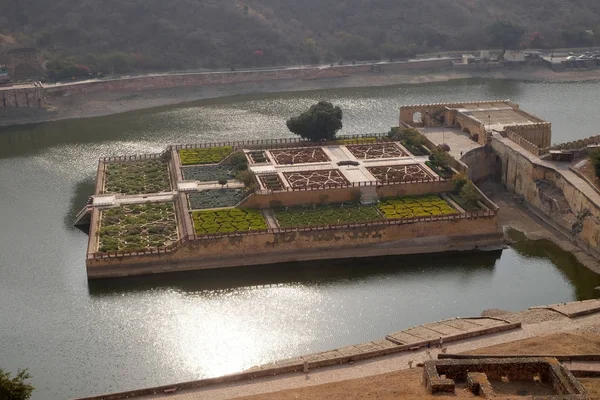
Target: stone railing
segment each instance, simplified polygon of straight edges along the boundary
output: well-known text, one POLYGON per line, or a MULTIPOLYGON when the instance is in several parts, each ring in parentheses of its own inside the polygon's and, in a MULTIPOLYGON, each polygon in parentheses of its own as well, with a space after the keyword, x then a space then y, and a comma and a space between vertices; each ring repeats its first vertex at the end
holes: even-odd
POLYGON ((105 163, 116 162, 128 162, 148 160, 160 160, 164 158, 166 152, 161 152, 163 153, 143 154, 132 155, 118 156, 113 156, 101 157, 100 160, 105 163))
POLYGON ((266 149, 273 148, 285 148, 289 146, 298 147, 318 147, 330 145, 340 145, 342 140, 358 140, 368 138, 375 138, 379 140, 387 137, 387 133, 368 133, 370 134, 348 135, 337 136, 335 141, 317 142, 313 142, 305 139, 299 138, 262 139, 246 141, 222 142, 211 142, 173 145, 170 147, 176 150, 187 149, 193 149, 230 146, 235 150, 239 150, 245 148, 266 149))

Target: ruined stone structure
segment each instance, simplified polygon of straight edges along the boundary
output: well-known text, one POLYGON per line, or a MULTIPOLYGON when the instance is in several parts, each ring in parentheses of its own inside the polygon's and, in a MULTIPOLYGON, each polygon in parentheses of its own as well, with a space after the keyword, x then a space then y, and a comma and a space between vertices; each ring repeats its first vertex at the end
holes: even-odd
POLYGON ((515 390, 510 387, 511 382, 519 382, 520 391, 526 391, 523 398, 538 399, 587 400, 588 396, 582 384, 563 366, 554 358, 544 358, 524 357, 516 358, 430 360, 424 363, 423 382, 430 393, 454 393, 457 384, 465 384, 475 394, 484 398, 494 398, 500 395, 520 395, 511 391, 515 390))
POLYGON ((38 55, 37 49, 33 48, 19 48, 8 51, 5 56, 7 66, 9 70, 9 76, 12 81, 15 81, 27 79, 34 79, 42 77, 44 74, 41 61, 38 55))
POLYGON ((519 105, 506 100, 497 101, 482 101, 474 102, 425 104, 404 106, 400 108, 400 125, 405 124, 415 127, 443 127, 457 128, 470 135, 472 140, 484 145, 490 141, 493 132, 497 132, 504 136, 510 136, 512 140, 531 143, 533 147, 545 148, 551 145, 551 124, 519 109, 519 105))

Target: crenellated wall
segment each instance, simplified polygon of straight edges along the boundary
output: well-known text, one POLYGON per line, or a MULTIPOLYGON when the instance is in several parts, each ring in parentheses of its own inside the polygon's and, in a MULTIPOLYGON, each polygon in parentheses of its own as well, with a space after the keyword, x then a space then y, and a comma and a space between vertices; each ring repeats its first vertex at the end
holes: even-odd
MULTIPOLYGON (((506 126, 505 129, 507 136, 514 140, 515 135, 524 139, 528 142, 541 149, 544 149, 551 146, 551 124, 546 122, 537 123, 526 125, 518 125, 506 126)), ((532 116, 528 116, 528 118, 537 118, 532 116)), ((539 153, 533 153, 539 156, 539 153)))

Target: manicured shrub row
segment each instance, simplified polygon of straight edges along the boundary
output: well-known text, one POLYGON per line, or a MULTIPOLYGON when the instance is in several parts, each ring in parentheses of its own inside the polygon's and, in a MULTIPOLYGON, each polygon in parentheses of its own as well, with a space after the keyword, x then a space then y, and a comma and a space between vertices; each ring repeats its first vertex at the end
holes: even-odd
POLYGON ((264 163, 269 161, 268 157, 266 154, 266 152, 261 150, 262 151, 252 151, 248 153, 249 157, 251 158, 254 163, 264 163))
POLYGON ((238 204, 244 197, 245 191, 241 189, 212 189, 189 193, 188 195, 190 207, 192 209, 223 208, 221 207, 232 207, 238 204))
POLYGON ((179 153, 182 165, 192 165, 205 164, 218 163, 226 157, 232 152, 232 146, 220 146, 222 147, 217 147, 193 149, 183 149, 179 150, 179 153))
POLYGON ((401 144, 414 155, 417 156, 422 156, 430 154, 424 150, 421 146, 422 145, 415 145, 406 140, 401 140, 401 144))
POLYGON ((168 171, 167 164, 159 160, 143 160, 136 161, 106 164, 104 188, 104 193, 139 194, 153 193, 171 190, 168 171))
POLYGON ((278 174, 265 174, 263 175, 259 175, 258 177, 265 187, 267 189, 276 191, 278 190, 282 190, 284 186, 283 187, 283 183, 279 177, 278 174))
POLYGON ((436 195, 431 196, 411 197, 404 197, 392 199, 387 199, 379 203, 377 207, 384 215, 386 219, 400 219, 420 217, 438 216, 456 214, 457 212, 448 202, 436 195))
POLYGON ((229 180, 235 178, 236 172, 232 166, 220 165, 207 165, 203 166, 194 166, 181 168, 183 176, 185 180, 192 180, 204 182, 217 181, 221 179, 229 180))
POLYGON ((253 209, 245 209, 231 208, 233 209, 212 211, 211 210, 201 211, 196 211, 192 212, 192 217, 195 231, 197 235, 207 234, 228 233, 267 230, 266 222, 259 210, 253 209))
POLYGON ((274 210, 275 216, 281 228, 303 227, 358 223, 381 220, 383 219, 374 206, 365 206, 355 203, 342 203, 323 206, 301 207, 290 207, 283 209, 274 210))
POLYGON ((377 138, 373 137, 366 137, 366 138, 346 139, 338 139, 337 142, 343 145, 350 144, 362 144, 375 143, 377 142, 377 138))
POLYGON ((127 251, 138 251, 154 247, 162 247, 177 241, 177 229, 173 203, 150 203, 139 205, 130 205, 103 210, 101 214, 101 220, 99 232, 99 252, 127 251))

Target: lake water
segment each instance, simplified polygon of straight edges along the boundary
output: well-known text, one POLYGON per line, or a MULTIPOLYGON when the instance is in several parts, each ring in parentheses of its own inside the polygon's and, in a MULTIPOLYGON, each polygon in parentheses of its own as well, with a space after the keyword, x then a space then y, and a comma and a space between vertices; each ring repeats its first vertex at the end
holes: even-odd
POLYGON ((110 392, 226 374, 266 362, 380 338, 393 331, 442 318, 477 315, 485 308, 519 310, 533 305, 591 298, 600 279, 551 243, 523 241, 503 252, 419 257, 397 257, 298 264, 87 282, 84 260, 88 236, 72 226, 73 218, 92 192, 98 156, 161 151, 167 144, 206 141, 241 140, 290 136, 284 121, 320 99, 329 99, 344 109, 344 134, 383 132, 397 124, 399 107, 404 104, 481 99, 511 99, 530 112, 553 122, 554 142, 577 139, 597 134, 600 83, 531 83, 470 80, 428 85, 334 90, 226 98, 105 117, 0 128, 0 367, 10 371, 29 367, 36 390, 33 399, 59 399, 110 392))

